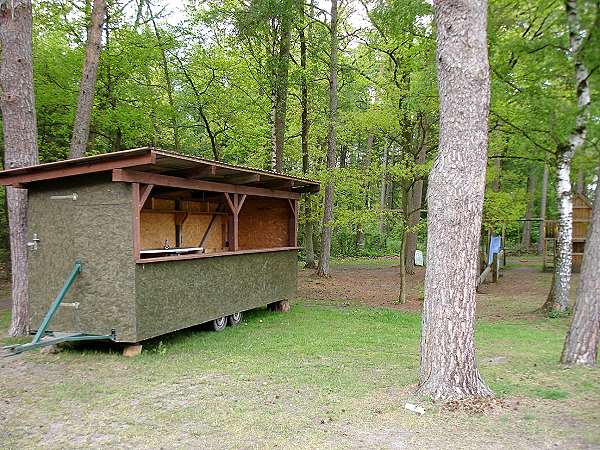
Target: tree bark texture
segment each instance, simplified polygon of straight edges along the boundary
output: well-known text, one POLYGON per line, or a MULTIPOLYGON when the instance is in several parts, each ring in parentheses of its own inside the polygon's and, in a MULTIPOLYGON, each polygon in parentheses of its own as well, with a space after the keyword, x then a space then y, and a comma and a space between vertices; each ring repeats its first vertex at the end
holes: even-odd
POLYGON ((338 46, 337 23, 338 19, 337 6, 338 8, 337 0, 331 0, 330 25, 330 67, 329 90, 329 120, 327 138, 327 166, 328 172, 325 186, 324 201, 324 211, 321 238, 321 252, 317 274, 326 277, 330 275, 329 263, 331 248, 334 192, 335 187, 334 172, 336 164, 336 151, 337 147, 336 138, 337 116, 337 79, 338 57, 338 46))
POLYGON ((523 231, 521 245, 521 249, 524 251, 528 251, 531 246, 531 236, 532 224, 531 220, 533 217, 535 194, 537 178, 533 173, 532 175, 528 176, 527 193, 527 201, 525 219, 523 226, 523 231))
POLYGON ((419 394, 441 400, 494 395, 481 379, 476 362, 474 336, 476 280, 478 273, 478 245, 480 236, 487 161, 488 121, 490 90, 486 27, 487 23, 487 0, 459 0, 451 2, 436 0, 434 4, 434 15, 437 28, 437 66, 440 101, 440 123, 439 152, 429 177, 428 192, 428 230, 427 259, 420 353, 419 394))
MULTIPOLYGON (((6 169, 38 164, 37 131, 33 82, 32 49, 32 11, 31 0, 15 0, 11 2, 2 2, 0 9, 0 45, 2 49, 0 68, 1 106, 4 142, 4 165, 6 169)), ((28 307, 27 248, 27 190, 6 187, 6 196, 8 213, 12 276, 12 317, 9 335, 16 336, 28 334, 28 307)))
POLYGON ((78 100, 77 109, 70 146, 69 158, 77 158, 85 155, 89 137, 89 132, 96 85, 97 76, 102 40, 102 27, 106 14, 106 0, 94 0, 90 24, 88 30, 85 56, 78 100))
POLYGON ((537 254, 540 255, 543 253, 544 246, 545 232, 545 222, 547 203, 548 181, 549 175, 549 171, 548 164, 544 163, 544 168, 541 191, 540 211, 539 216, 541 220, 539 223, 539 236, 537 244, 537 254))
POLYGON ((592 221, 586 242, 583 259, 581 273, 574 310, 573 318, 567 333, 561 358, 561 363, 579 365, 596 366, 598 355, 598 345, 600 337, 600 212, 600 190, 597 186, 592 216, 592 221))
POLYGON ((557 180, 556 184, 559 214, 557 248, 554 277, 554 283, 547 303, 552 302, 553 308, 558 311, 567 311, 572 265, 572 198, 570 174, 572 160, 576 151, 583 146, 585 142, 590 114, 589 110, 591 102, 589 80, 589 73, 585 65, 581 52, 585 33, 583 33, 578 13, 576 0, 566 0, 565 5, 569 38, 569 52, 573 60, 575 71, 575 83, 578 109, 575 126, 571 132, 566 143, 558 146, 556 155, 557 165, 557 180))

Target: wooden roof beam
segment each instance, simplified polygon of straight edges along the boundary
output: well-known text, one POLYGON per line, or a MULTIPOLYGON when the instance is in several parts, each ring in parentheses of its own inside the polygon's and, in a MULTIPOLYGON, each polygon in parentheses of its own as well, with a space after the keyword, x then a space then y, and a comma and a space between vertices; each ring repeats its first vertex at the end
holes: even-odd
POLYGON ((183 189, 195 190, 213 192, 217 192, 234 193, 275 198, 282 198, 299 199, 301 194, 294 192, 249 186, 199 180, 170 176, 138 171, 123 169, 114 169, 112 173, 112 181, 148 184, 152 184, 158 187, 162 186, 183 189))
POLYGON ((260 182, 261 177, 260 174, 249 173, 247 174, 227 176, 224 178, 224 182, 235 184, 244 184, 255 183, 260 182))

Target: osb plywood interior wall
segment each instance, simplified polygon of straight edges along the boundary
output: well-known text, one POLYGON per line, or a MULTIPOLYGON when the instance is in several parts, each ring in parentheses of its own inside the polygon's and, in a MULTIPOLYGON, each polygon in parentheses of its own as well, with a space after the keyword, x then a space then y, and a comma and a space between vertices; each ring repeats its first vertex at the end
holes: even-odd
POLYGON ((239 246, 240 250, 251 249, 285 247, 289 246, 288 227, 289 227, 290 207, 287 199, 277 199, 261 197, 247 197, 239 214, 239 246))
MULTIPOLYGON (((140 214, 140 227, 141 249, 150 249, 163 248, 166 241, 171 248, 176 247, 176 225, 177 215, 181 220, 183 213, 175 213, 175 200, 150 198, 146 203, 140 214)), ((199 214, 216 211, 217 203, 194 201, 181 201, 178 211, 187 211, 188 215, 183 223, 181 230, 182 247, 193 247, 198 246, 213 217, 211 214, 199 214)), ((223 225, 226 221, 222 215, 217 215, 212 225, 204 245, 205 251, 210 252, 222 251, 224 242, 223 225)))

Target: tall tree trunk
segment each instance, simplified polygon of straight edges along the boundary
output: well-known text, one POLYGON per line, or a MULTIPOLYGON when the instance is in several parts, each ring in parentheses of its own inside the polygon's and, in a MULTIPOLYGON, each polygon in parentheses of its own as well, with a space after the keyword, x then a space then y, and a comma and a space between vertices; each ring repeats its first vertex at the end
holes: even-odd
POLYGON ((281 27, 281 33, 279 45, 279 53, 277 59, 277 64, 275 84, 275 108, 274 112, 275 140, 275 157, 273 169, 277 172, 282 172, 283 168, 283 156, 286 126, 287 101, 288 89, 288 78, 291 32, 291 21, 287 10, 283 15, 281 27))
POLYGON ((597 274, 600 274, 600 190, 597 186, 590 228, 586 242, 583 259, 580 281, 577 291, 577 295, 572 322, 567 333, 561 358, 561 363, 591 366, 596 366, 598 354, 598 345, 600 337, 600 278, 597 274))
POLYGON ((539 216, 541 220, 539 223, 539 236, 537 244, 537 254, 539 255, 543 253, 545 236, 545 223, 547 202, 548 180, 549 174, 549 170, 548 165, 545 161, 543 176, 541 193, 540 210, 540 214, 539 216))
POLYGON ((526 209, 525 220, 523 226, 523 232, 521 244, 521 249, 524 251, 529 251, 531 244, 531 234, 532 224, 531 220, 533 217, 535 194, 537 178, 535 174, 533 174, 528 177, 527 198, 527 204, 526 209))
POLYGON ((162 67, 165 79, 165 87, 167 92, 167 96, 170 108, 171 122, 171 128, 173 129, 174 143, 175 149, 178 153, 181 150, 179 132, 179 127, 177 119, 177 113, 174 100, 173 91, 173 86, 168 65, 168 61, 162 38, 151 9, 150 1, 146 0, 146 4, 161 55, 162 67))
POLYGON ((77 158, 85 155, 88 142, 92 110, 96 86, 97 74, 102 42, 102 27, 106 13, 106 0, 94 0, 90 24, 88 30, 85 56, 79 94, 77 109, 70 146, 69 158, 77 158))
MULTIPOLYGON (((302 109, 301 116, 301 137, 302 159, 302 170, 304 175, 307 175, 310 169, 309 148, 309 135, 310 123, 308 115, 308 93, 307 68, 307 49, 305 31, 304 27, 299 27, 300 51, 300 56, 302 73, 301 80, 301 105, 302 109)), ((311 196, 305 196, 304 203, 305 224, 304 231, 305 259, 305 264, 306 268, 315 269, 317 266, 314 253, 312 207, 312 201, 311 196)), ((304 16, 303 6, 302 4, 302 13, 304 16)))
MULTIPOLYGON (((415 274, 415 260, 414 260, 416 248, 417 236, 415 229, 418 225, 420 221, 423 191, 423 179, 418 179, 409 191, 408 216, 408 230, 405 234, 406 241, 405 256, 405 268, 407 274, 415 274)), ((417 165, 426 163, 426 147, 425 143, 426 137, 424 129, 421 139, 420 148, 416 160, 417 165)))
POLYGON ((428 230, 427 259, 420 353, 419 394, 430 396, 434 399, 446 399, 494 395, 481 379, 476 363, 474 339, 475 295, 478 260, 478 244, 480 235, 487 160, 488 122, 490 91, 486 28, 487 24, 487 0, 459 0, 451 2, 434 0, 434 15, 437 28, 437 63, 440 104, 440 122, 439 153, 429 177, 428 194, 428 230))
POLYGON ((585 33, 582 32, 580 20, 578 13, 576 0, 566 0, 565 5, 569 38, 569 52, 573 60, 575 71, 577 101, 578 109, 575 126, 569 135, 567 143, 558 146, 556 158, 557 162, 557 180, 556 184, 559 214, 556 261, 552 287, 546 303, 543 308, 551 308, 561 312, 567 310, 572 266, 572 197, 570 177, 571 163, 575 152, 584 145, 590 113, 589 111, 591 102, 589 82, 589 74, 584 62, 581 52, 585 33))
POLYGON ((400 285, 398 303, 405 304, 407 296, 406 289, 406 264, 407 234, 406 229, 408 222, 409 214, 408 214, 410 190, 403 185, 402 186, 402 204, 401 208, 403 225, 400 232, 401 245, 399 258, 400 262, 400 285))
MULTIPOLYGON (((367 138, 366 147, 366 153, 363 158, 361 162, 362 169, 366 172, 369 168, 371 163, 371 154, 374 142, 374 138, 373 134, 368 134, 367 138)), ((365 244, 365 236, 362 222, 357 224, 356 238, 355 240, 357 248, 360 251, 364 250, 365 244)), ((365 209, 369 209, 369 191, 370 189, 369 182, 368 179, 365 188, 364 197, 364 201, 365 209)))
MULTIPOLYGON (((5 169, 34 165, 38 163, 37 133, 32 61, 32 8, 30 0, 15 0, 2 3, 0 10, 0 45, 2 49, 0 67, 1 106, 4 141, 4 165, 5 169)), ((29 326, 28 308, 27 241, 27 190, 7 187, 6 192, 9 225, 12 281, 12 317, 9 336, 27 335, 29 326)))
POLYGON ((380 203, 381 215, 380 219, 379 228, 381 236, 385 238, 386 232, 387 231, 386 218, 384 212, 387 208, 389 195, 389 184, 387 180, 387 169, 389 154, 389 146, 385 145, 384 150, 382 164, 381 186, 380 197, 380 203))
POLYGON ((338 5, 337 0, 331 0, 330 21, 330 67, 329 90, 329 120, 327 138, 327 165, 328 173, 325 185, 323 225, 321 235, 321 252, 317 274, 326 277, 330 275, 329 263, 331 248, 332 225, 333 215, 333 208, 335 181, 333 178, 336 162, 336 153, 337 101, 338 40, 337 27, 338 18, 337 11, 338 5))
POLYGON ((494 177, 492 183, 492 191, 497 193, 500 192, 500 180, 502 169, 502 160, 499 158, 495 158, 494 161, 494 177))

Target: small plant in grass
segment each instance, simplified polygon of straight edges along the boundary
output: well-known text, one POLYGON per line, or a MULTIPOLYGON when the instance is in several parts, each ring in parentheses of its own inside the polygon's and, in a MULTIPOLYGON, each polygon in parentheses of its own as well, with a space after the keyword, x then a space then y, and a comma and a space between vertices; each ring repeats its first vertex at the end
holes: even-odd
POLYGON ((159 341, 158 345, 150 350, 152 353, 157 354, 162 356, 166 355, 167 351, 167 346, 163 343, 162 339, 161 341, 159 341))

